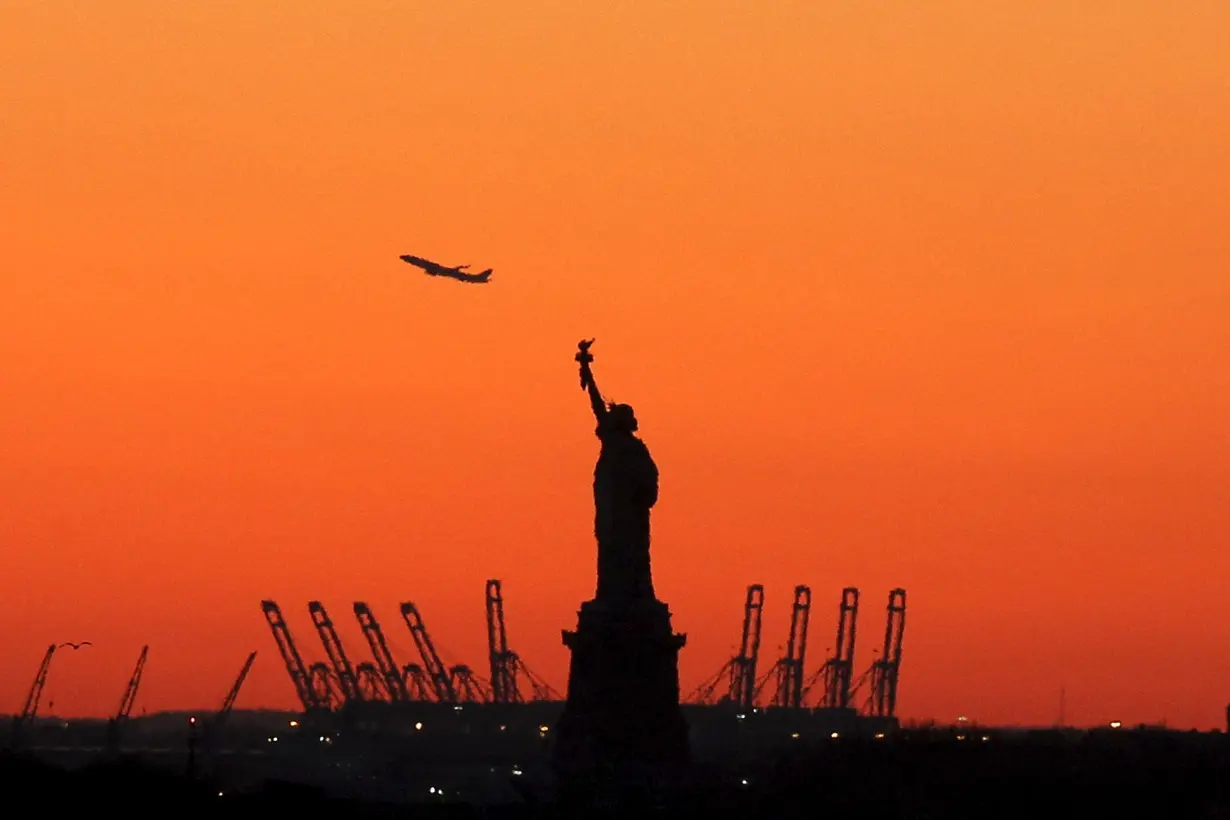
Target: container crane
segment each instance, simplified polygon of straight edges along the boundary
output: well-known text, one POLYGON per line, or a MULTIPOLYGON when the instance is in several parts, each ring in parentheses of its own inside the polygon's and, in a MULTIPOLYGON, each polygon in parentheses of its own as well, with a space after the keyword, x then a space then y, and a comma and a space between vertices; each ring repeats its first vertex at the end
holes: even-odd
POLYGON ((714 695, 723 681, 728 681, 728 691, 716 700, 720 703, 736 705, 745 712, 753 710, 758 690, 755 677, 761 639, 761 626, 764 596, 763 586, 759 584, 748 585, 745 602, 743 625, 739 652, 725 663, 719 671, 699 686, 686 700, 698 704, 714 704, 714 695))
POLYGON ((149 646, 147 645, 142 648, 136 665, 128 683, 115 718, 117 722, 128 719, 135 702, 143 675, 143 670, 147 659, 149 646))
POLYGON ((322 603, 318 601, 311 601, 308 606, 310 614, 334 671, 345 702, 359 702, 364 700, 355 672, 346 654, 335 628, 322 603))
POLYGON ((891 718, 895 717, 899 672, 901 660, 906 606, 906 591, 898 587, 889 593, 883 655, 872 667, 871 714, 877 717, 891 718))
MULTIPOLYGON (((811 598, 810 588, 805 585, 797 585, 794 591, 794 601, 792 607, 790 632, 785 655, 775 665, 770 674, 776 677, 775 691, 771 704, 778 707, 801 708, 803 703, 803 674, 811 598)), ((757 695, 769 679, 767 675, 757 686, 757 695)))
MULTIPOLYGON (((203 739, 206 749, 210 749, 228 719, 236 700, 257 655, 257 650, 249 654, 238 675, 224 699, 221 707, 211 720, 203 726, 203 739)), ((195 725, 195 717, 191 721, 195 725)))
POLYGON ((257 655, 257 651, 253 651, 249 655, 224 700, 221 708, 212 722, 215 728, 220 727, 227 719, 257 655))
POLYGON ((457 695, 452 679, 436 651, 415 604, 405 601, 401 606, 401 613, 411 633, 424 664, 425 672, 430 681, 437 701, 443 703, 457 703, 457 695))
POLYGON ((753 584, 748 587, 745 602, 740 653, 731 662, 729 699, 746 713, 752 711, 755 705, 756 687, 756 675, 761 639, 761 628, 764 599, 764 590, 761 584, 753 584))
POLYGON ((120 737, 124 725, 128 720, 139 690, 148 653, 148 644, 142 648, 135 668, 126 687, 116 714, 108 723, 108 749, 113 752, 119 749, 120 737))
POLYGON ((488 645, 491 673, 491 700, 495 703, 523 703, 526 695, 521 690, 521 681, 529 682, 532 701, 561 700, 560 694, 536 675, 516 652, 509 649, 505 625, 501 582, 497 578, 486 581, 486 608, 488 636, 488 645))
POLYGON ((20 714, 15 717, 13 722, 11 743, 15 748, 19 748, 24 738, 24 731, 35 719, 48 674, 50 665, 56 648, 56 644, 51 644, 45 652, 20 714))
POLYGON ((328 707, 328 701, 319 698, 313 684, 311 672, 303 660, 294 642, 279 606, 273 600, 264 600, 260 605, 273 634, 280 654, 286 667, 297 695, 305 711, 328 707))
POLYGON ((516 677, 516 655, 509 650, 505 625, 501 582, 497 579, 491 579, 486 582, 486 615, 492 698, 493 703, 518 703, 523 701, 516 677))
POLYGON ((385 683, 390 699, 395 702, 405 702, 413 699, 406 685, 406 679, 395 661, 379 623, 368 605, 363 602, 356 602, 353 606, 354 612, 377 665, 379 672, 385 683))
POLYGON ((822 668, 824 683, 823 707, 848 709, 851 699, 851 690, 854 661, 859 592, 858 588, 848 587, 843 589, 833 655, 827 660, 822 668))

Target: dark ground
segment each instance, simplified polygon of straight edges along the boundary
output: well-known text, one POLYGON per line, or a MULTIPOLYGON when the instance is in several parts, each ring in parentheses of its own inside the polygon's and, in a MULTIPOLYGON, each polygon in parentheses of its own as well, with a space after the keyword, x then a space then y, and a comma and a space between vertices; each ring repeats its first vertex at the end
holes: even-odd
MULTIPOLYGON (((951 734, 908 733, 891 740, 819 742, 745 772, 718 771, 696 772, 693 784, 660 807, 627 807, 623 816, 666 817, 955 819, 1074 818, 1128 818, 1230 820, 1230 735, 1123 731, 1063 735, 1043 732, 1017 736, 971 734, 959 741, 951 734)), ((269 783, 261 793, 220 796, 211 784, 123 763, 98 764, 72 773, 10 754, 0 755, 0 786, 4 792, 5 816, 61 816, 86 809, 94 816, 115 811, 131 816, 234 817, 292 815, 304 817, 500 818, 599 817, 609 813, 530 804, 478 807, 459 805, 386 806, 330 800, 311 788, 269 783)))

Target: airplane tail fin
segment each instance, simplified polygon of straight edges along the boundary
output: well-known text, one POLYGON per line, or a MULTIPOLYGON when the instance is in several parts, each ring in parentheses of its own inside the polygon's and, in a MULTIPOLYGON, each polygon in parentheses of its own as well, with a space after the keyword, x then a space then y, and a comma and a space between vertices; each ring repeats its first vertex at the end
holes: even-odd
POLYGON ((485 282, 489 280, 494 269, 489 268, 480 272, 477 276, 477 281, 485 282))

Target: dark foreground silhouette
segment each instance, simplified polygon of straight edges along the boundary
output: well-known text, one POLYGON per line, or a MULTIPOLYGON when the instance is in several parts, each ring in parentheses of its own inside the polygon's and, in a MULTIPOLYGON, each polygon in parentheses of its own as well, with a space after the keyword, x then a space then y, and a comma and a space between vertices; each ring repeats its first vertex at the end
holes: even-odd
POLYGON ((101 764, 70 772, 9 754, 0 757, 0 781, 6 805, 36 807, 43 816, 59 816, 60 810, 89 809, 94 816, 111 809, 138 816, 217 817, 307 810, 306 816, 355 817, 453 817, 524 818, 617 816, 779 818, 1050 818, 1142 817, 1230 820, 1230 736, 1159 731, 1090 732, 1073 735, 1045 732, 1018 735, 978 734, 976 730, 959 740, 951 733, 910 732, 889 740, 817 741, 790 754, 741 771, 716 768, 693 772, 677 793, 630 800, 619 809, 578 812, 554 804, 546 797, 515 804, 482 807, 457 804, 386 805, 335 800, 310 787, 271 783, 242 794, 230 794, 213 784, 124 762, 101 764))
POLYGON ((571 653, 566 703, 554 731, 553 767, 559 794, 577 801, 604 803, 632 787, 661 789, 680 780, 690 758, 689 727, 680 705, 678 654, 686 642, 686 635, 674 633, 668 605, 655 597, 650 570, 650 510, 657 504, 659 472, 645 443, 635 435, 639 425, 631 405, 605 401, 594 379, 592 339, 579 341, 577 355, 581 388, 587 392, 601 448, 594 472, 595 536, 597 544, 597 578, 595 598, 580 605, 577 629, 564 631, 562 638, 571 653))

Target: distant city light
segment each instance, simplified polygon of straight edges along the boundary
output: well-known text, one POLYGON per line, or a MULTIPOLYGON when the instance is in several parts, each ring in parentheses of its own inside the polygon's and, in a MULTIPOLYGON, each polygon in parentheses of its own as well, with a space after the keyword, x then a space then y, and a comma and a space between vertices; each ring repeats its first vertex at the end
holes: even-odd
POLYGON ((799 732, 795 732, 791 734, 792 739, 798 739, 800 736, 799 732))
POLYGON ((836 739, 840 737, 839 732, 833 731, 830 736, 832 739, 836 739))
POLYGON ((879 732, 875 734, 875 739, 884 739, 885 737, 885 733, 881 732, 879 732))
POLYGON ((288 725, 292 728, 298 727, 300 723, 296 720, 291 720, 288 725))
POLYGON ((1115 729, 1121 728, 1122 722, 1117 720, 1110 723, 1110 728, 1115 729))
POLYGON ((417 731, 421 731, 424 725, 420 722, 416 722, 414 725, 415 730, 417 731))

